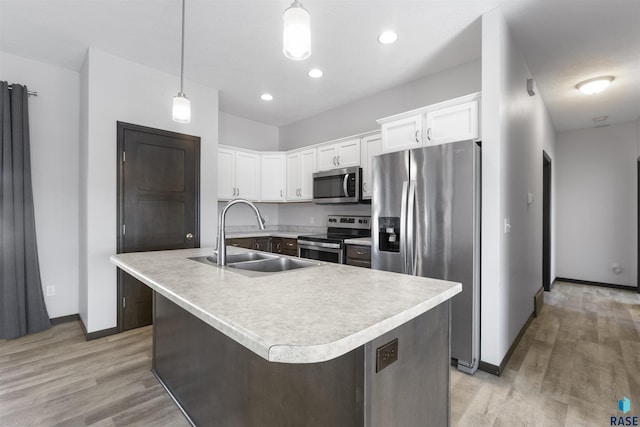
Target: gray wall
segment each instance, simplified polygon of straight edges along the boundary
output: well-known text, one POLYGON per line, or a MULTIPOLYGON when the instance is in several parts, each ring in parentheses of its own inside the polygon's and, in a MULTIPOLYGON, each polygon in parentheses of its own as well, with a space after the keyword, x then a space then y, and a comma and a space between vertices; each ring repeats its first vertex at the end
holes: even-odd
POLYGON ((280 150, 288 150, 378 129, 377 119, 400 113, 457 97, 481 91, 481 61, 478 59, 444 71, 373 95, 280 128, 280 150))
POLYGON ((254 121, 219 111, 219 144, 227 145, 261 151, 277 151, 279 146, 279 131, 278 127, 254 121))
MULTIPOLYGON (((377 119, 476 92, 481 91, 481 61, 478 59, 439 73, 393 88, 304 120, 280 127, 280 149, 288 150, 378 129, 377 119)), ((311 225, 324 226, 328 214, 371 215, 370 205, 356 205, 326 206, 309 203, 280 204, 277 211, 280 224, 306 226, 311 225)))
POLYGON ((557 244, 559 277, 631 286, 637 286, 637 188, 636 173, 638 153, 638 121, 604 127, 562 132, 557 134, 557 168, 555 168, 558 185, 558 235, 557 244), (618 275, 611 269, 615 262, 623 269, 618 275))
MULTIPOLYGON (((533 311, 533 297, 542 284, 542 154, 544 149, 554 161, 555 157, 555 133, 541 94, 531 97, 526 93, 526 80, 532 76, 527 65, 512 37, 500 9, 495 9, 483 15, 482 27, 482 135, 483 147, 482 196, 483 200, 482 225, 481 360, 494 365, 500 365, 509 348, 533 311), (504 233, 504 219, 511 221, 510 233, 504 233), (532 205, 527 204, 527 193, 533 193, 535 200, 532 205)), ((552 246, 555 238, 552 230, 552 246)))

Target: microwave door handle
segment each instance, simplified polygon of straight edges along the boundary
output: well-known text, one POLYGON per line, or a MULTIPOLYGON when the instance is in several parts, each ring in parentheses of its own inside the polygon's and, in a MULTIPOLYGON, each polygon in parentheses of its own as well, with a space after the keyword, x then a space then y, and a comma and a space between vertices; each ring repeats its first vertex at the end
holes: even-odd
POLYGON ((348 181, 349 175, 348 173, 344 175, 343 184, 344 195, 345 197, 349 197, 348 190, 348 181))
POLYGON ((403 181, 402 187, 401 202, 400 227, 400 247, 399 247, 402 265, 402 273, 408 273, 407 264, 407 203, 408 181, 403 181))
POLYGON ((416 275, 417 269, 415 241, 416 239, 414 227, 415 207, 416 189, 416 181, 412 180, 409 185, 408 196, 407 221, 407 248, 408 268, 407 272, 412 275, 416 275))

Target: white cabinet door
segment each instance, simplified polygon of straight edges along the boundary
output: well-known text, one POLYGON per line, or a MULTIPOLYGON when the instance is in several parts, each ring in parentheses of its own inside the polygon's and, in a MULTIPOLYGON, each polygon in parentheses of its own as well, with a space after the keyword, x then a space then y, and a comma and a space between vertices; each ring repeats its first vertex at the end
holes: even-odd
POLYGON ((346 141, 337 144, 337 167, 340 168, 351 167, 356 166, 360 166, 360 138, 346 141))
POLYGON ((316 149, 309 149, 311 150, 306 150, 300 153, 299 183, 300 189, 300 195, 299 200, 309 201, 313 199, 313 175, 316 171, 316 149))
POLYGON ((287 170, 286 200, 294 202, 301 201, 308 201, 313 199, 313 174, 316 170, 316 148, 288 154, 286 158, 287 170))
POLYGON ((437 145, 450 142, 478 138, 478 101, 474 100, 466 103, 426 113, 426 124, 427 128, 426 137, 426 145, 437 145))
POLYGON ((295 153, 291 154, 288 154, 286 158, 286 201, 296 201, 299 197, 299 189, 300 163, 301 153, 295 153))
POLYGON ((284 186, 285 164, 285 159, 283 154, 265 154, 261 156, 261 164, 260 169, 261 173, 260 186, 260 200, 265 201, 278 202, 284 200, 284 186))
POLYGON ((373 192, 373 177, 372 158, 382 153, 382 145, 381 134, 376 134, 368 137, 362 138, 361 143, 361 155, 362 177, 362 193, 363 199, 371 199, 373 192))
POLYGON ((229 200, 235 198, 235 151, 222 148, 218 148, 218 198, 221 200, 229 200))
POLYGON ((317 170, 321 171, 334 169, 338 167, 337 159, 338 155, 338 147, 334 144, 330 145, 318 147, 317 152, 317 170))
POLYGON ((382 148, 384 153, 399 151, 407 149, 419 148, 422 144, 422 126, 423 114, 408 117, 387 123, 383 123, 381 127, 382 139, 382 148))
POLYGON ((255 154, 239 151, 237 151, 235 156, 236 160, 235 170, 236 188, 236 197, 247 199, 253 201, 259 201, 259 195, 260 161, 260 156, 255 154))

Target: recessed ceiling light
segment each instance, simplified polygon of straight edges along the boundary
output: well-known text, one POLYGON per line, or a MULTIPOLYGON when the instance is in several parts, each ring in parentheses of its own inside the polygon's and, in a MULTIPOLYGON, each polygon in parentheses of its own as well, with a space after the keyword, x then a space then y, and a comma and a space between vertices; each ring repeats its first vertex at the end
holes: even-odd
POLYGON ((606 89, 611 83, 615 78, 612 76, 603 76, 586 80, 581 82, 576 85, 576 88, 581 92, 585 94, 596 94, 606 89))
POLYGON ((323 71, 319 69, 313 69, 308 72, 308 75, 313 78, 318 78, 323 76, 323 71))
POLYGON ((378 42, 382 44, 390 44, 395 42, 398 38, 398 34, 392 31, 384 31, 383 33, 378 36, 378 42))
POLYGON ((265 93, 261 95, 261 99, 265 101, 269 101, 273 100, 273 96, 272 95, 268 93, 265 93))

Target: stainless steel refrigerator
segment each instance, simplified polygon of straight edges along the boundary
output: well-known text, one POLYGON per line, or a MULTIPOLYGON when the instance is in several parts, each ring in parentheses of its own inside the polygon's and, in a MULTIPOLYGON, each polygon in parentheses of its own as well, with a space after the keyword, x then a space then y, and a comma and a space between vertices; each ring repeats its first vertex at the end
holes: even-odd
POLYGON ((372 234, 372 268, 453 281, 462 283, 462 292, 452 299, 451 314, 451 357, 461 371, 472 373, 477 369, 479 361, 480 324, 480 147, 476 142, 469 140, 382 155, 373 159, 372 234))

